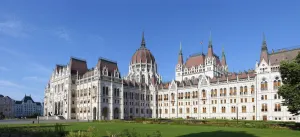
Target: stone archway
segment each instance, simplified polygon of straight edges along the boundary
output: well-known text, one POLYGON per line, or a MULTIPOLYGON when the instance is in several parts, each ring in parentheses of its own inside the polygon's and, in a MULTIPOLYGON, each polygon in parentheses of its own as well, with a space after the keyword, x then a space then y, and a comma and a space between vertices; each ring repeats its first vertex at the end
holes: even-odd
POLYGON ((113 112, 115 113, 113 113, 114 115, 114 119, 120 119, 120 112, 119 108, 116 107, 113 112))
POLYGON ((96 120, 96 107, 94 107, 93 110, 93 120, 96 120))
POLYGON ((102 115, 105 121, 106 119, 107 121, 108 115, 108 108, 106 107, 105 106, 102 110, 102 115))

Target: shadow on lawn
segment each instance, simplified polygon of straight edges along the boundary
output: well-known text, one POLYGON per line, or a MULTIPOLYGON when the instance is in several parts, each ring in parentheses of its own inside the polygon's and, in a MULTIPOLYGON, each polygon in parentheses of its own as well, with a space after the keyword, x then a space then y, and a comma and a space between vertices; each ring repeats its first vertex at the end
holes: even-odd
POLYGON ((177 136, 180 137, 257 137, 257 136, 247 133, 243 131, 239 132, 235 132, 223 131, 214 131, 212 132, 207 132, 193 133, 185 135, 177 136))

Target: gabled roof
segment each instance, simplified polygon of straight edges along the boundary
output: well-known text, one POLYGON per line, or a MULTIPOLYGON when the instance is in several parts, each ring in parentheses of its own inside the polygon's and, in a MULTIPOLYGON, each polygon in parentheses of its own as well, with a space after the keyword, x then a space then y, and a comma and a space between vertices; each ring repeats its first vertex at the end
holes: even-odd
POLYGON ((30 100, 34 103, 35 103, 31 97, 32 96, 28 96, 24 95, 26 96, 20 101, 27 103, 26 102, 30 100))
POLYGON ((118 71, 118 69, 117 62, 113 61, 103 58, 99 58, 97 65, 97 66, 100 71, 101 72, 102 72, 104 67, 106 67, 108 71, 109 74, 114 74, 115 69, 116 70, 118 71))

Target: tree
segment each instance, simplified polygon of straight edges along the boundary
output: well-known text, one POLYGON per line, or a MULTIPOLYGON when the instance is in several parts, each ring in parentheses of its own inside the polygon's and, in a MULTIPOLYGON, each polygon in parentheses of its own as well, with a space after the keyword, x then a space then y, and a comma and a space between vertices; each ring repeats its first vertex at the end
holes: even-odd
POLYGON ((283 97, 284 101, 283 100, 283 105, 288 107, 288 111, 295 115, 299 115, 300 113, 300 51, 297 56, 294 60, 290 61, 284 61, 280 63, 280 71, 283 84, 279 89, 278 94, 283 97))

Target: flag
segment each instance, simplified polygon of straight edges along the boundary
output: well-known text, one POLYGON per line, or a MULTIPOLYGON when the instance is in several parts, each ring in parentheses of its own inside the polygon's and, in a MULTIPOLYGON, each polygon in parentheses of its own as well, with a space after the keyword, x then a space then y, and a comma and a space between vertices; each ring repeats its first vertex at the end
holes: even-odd
POLYGON ((202 46, 203 42, 203 41, 201 41, 200 43, 202 46))

